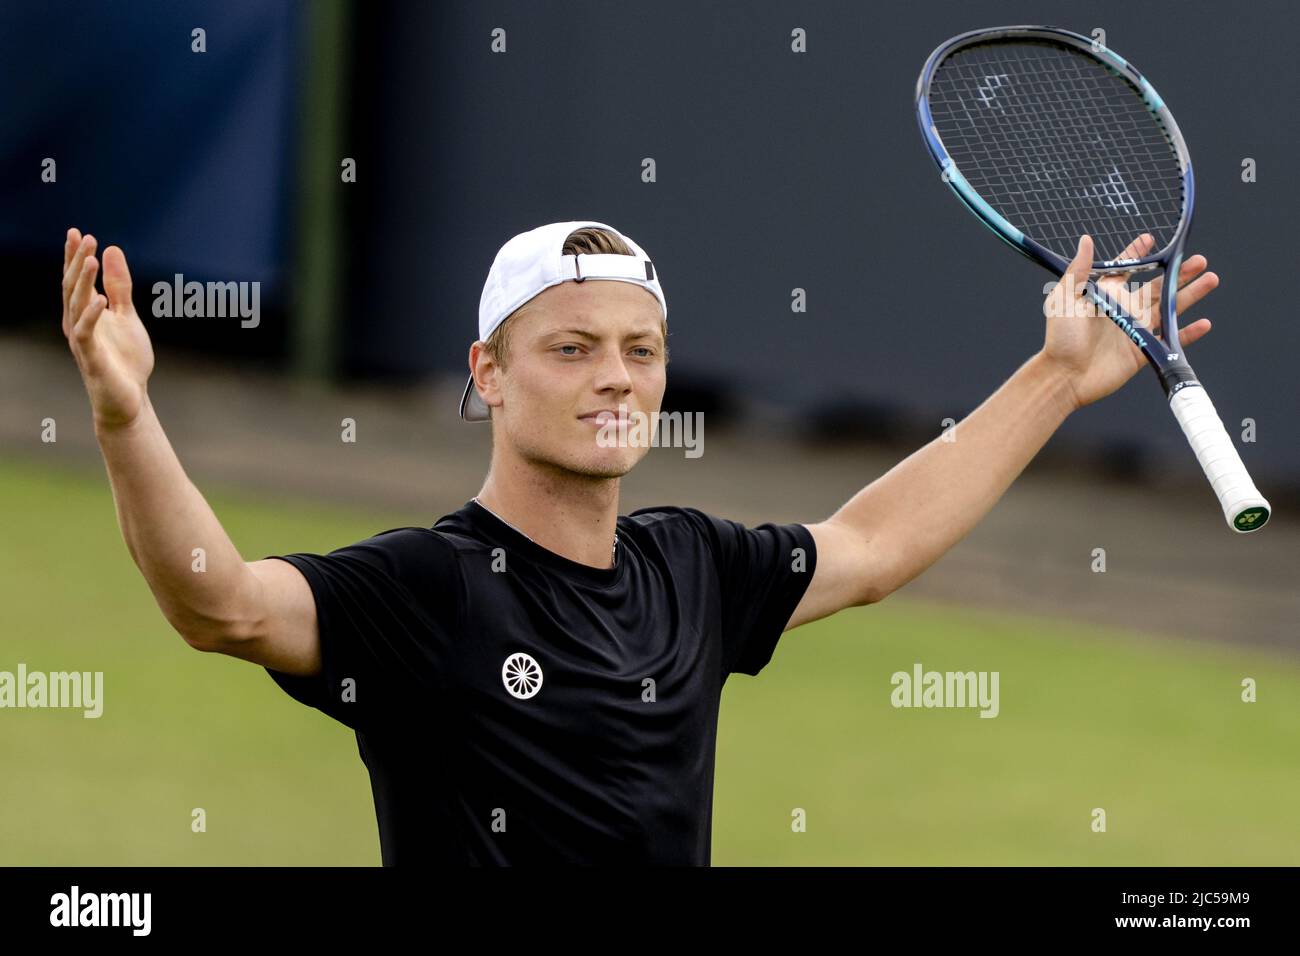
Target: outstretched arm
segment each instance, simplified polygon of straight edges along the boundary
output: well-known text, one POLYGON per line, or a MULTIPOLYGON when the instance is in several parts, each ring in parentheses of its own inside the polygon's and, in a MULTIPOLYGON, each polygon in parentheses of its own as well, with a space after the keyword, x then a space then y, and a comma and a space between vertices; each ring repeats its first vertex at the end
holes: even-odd
MULTIPOLYGON (((951 440, 936 438, 857 493, 828 520, 808 525, 818 550, 814 578, 787 625, 789 629, 847 607, 876 603, 923 572, 962 538, 983 518, 1071 412, 1116 390, 1145 364, 1139 350, 1084 298, 1084 287, 1093 259, 1092 239, 1084 236, 1068 274, 1055 286, 1044 306, 1047 322, 1044 348, 1023 364, 1000 388, 957 426, 951 440)), ((1207 295, 1219 282, 1202 255, 1189 258, 1180 271, 1177 307, 1180 312, 1207 295)), ((1107 276, 1098 284, 1121 301, 1142 324, 1150 327, 1161 279, 1145 287, 1138 297, 1126 295, 1122 288, 1128 276, 1107 276)), ((1209 332, 1209 320, 1201 319, 1179 332, 1183 347, 1209 332)), ((1132 244, 1124 256, 1141 256, 1151 240, 1145 235, 1132 244)))
POLYGON ((120 527, 128 549, 168 621, 191 646, 201 650, 222 652, 291 673, 309 673, 320 667, 314 602, 308 584, 293 566, 275 559, 246 564, 199 491, 187 477, 148 399, 147 382, 155 361, 149 338, 131 300, 131 278, 122 249, 109 246, 103 257, 103 285, 107 296, 96 292, 96 240, 71 229, 66 238, 63 286, 63 330, 90 397, 95 431, 107 469, 120 527), (195 571, 193 550, 203 548, 205 571, 195 571))

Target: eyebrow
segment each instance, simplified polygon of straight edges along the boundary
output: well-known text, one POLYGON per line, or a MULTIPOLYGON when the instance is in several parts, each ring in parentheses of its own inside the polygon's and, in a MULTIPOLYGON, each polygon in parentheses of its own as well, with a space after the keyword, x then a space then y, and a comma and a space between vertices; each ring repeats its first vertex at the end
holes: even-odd
MULTIPOLYGON (((601 337, 589 330, 576 328, 567 329, 554 329, 543 333, 543 337, 565 334, 573 335, 594 341, 601 337)), ((647 327, 629 333, 625 338, 630 339, 656 337, 660 329, 647 327)))

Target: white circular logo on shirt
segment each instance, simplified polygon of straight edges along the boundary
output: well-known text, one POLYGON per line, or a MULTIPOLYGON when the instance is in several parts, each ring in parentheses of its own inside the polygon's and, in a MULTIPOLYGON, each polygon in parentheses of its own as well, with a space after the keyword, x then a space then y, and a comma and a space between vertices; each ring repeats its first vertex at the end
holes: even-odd
POLYGON ((541 687, 543 679, 542 671, 535 659, 526 653, 520 652, 509 655, 502 668, 502 680, 508 692, 513 696, 520 699, 527 699, 537 694, 541 687))

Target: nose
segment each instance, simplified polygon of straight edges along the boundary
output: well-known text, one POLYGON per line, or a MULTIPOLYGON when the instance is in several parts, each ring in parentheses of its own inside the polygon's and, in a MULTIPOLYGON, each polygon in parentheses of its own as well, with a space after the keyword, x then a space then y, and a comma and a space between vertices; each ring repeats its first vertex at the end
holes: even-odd
POLYGON ((593 385, 597 392, 604 395, 624 396, 632 390, 633 382, 622 356, 614 348, 605 352, 596 369, 593 385))

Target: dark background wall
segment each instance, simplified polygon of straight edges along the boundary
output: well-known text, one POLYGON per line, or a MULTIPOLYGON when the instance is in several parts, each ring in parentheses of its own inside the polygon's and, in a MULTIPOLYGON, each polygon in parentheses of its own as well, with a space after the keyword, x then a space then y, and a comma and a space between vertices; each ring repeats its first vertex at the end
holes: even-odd
MULTIPOLYGON (((1179 119, 1197 169, 1197 210, 1191 250, 1204 252, 1224 283, 1192 316, 1209 315, 1216 327, 1191 357, 1230 428, 1247 415, 1258 422, 1258 442, 1242 452, 1262 483, 1300 477, 1300 431, 1296 424, 1293 219, 1300 200, 1290 166, 1300 146, 1293 106, 1300 80, 1292 39, 1300 17, 1283 1, 1236 6, 1133 2, 912 4, 792 3, 364 3, 351 6, 338 62, 347 72, 341 154, 358 160, 358 182, 340 190, 341 375, 409 378, 462 372, 483 281, 495 251, 509 236, 549 220, 588 218, 609 222, 636 238, 659 263, 670 308, 673 400, 691 407, 729 405, 766 420, 938 431, 941 417, 961 418, 1041 343, 1043 273, 990 238, 940 182, 920 142, 912 112, 916 74, 929 51, 948 36, 977 27, 1019 22, 1051 23, 1085 33, 1103 27, 1109 44, 1149 76, 1179 119), (791 289, 807 290, 808 313, 791 313, 791 289), (790 52, 793 28, 807 30, 808 53, 790 52), (1258 161, 1258 182, 1241 182, 1242 158, 1258 161), (491 52, 491 32, 504 28, 508 52, 491 52), (655 159, 657 182, 641 182, 641 161, 655 159)), ((159 329, 163 342, 282 362, 293 311, 294 205, 318 200, 297 181, 305 164, 337 166, 339 157, 295 150, 305 109, 301 78, 312 6, 295 3, 136 3, 7 5, 0 15, 0 63, 8 93, 0 120, 0 239, 7 286, 32 287, 34 263, 49 262, 70 223, 122 244, 144 275, 266 280, 273 318, 254 334, 225 327, 159 329), (39 183, 42 156, 61 156, 59 186, 39 183), (209 53, 189 53, 189 29, 207 26, 209 53)), ((1145 371, 1116 396, 1073 417, 1054 444, 1147 465, 1168 461, 1200 480, 1152 375, 1145 371)), ((31 321, 49 295, 4 322, 31 321)))

